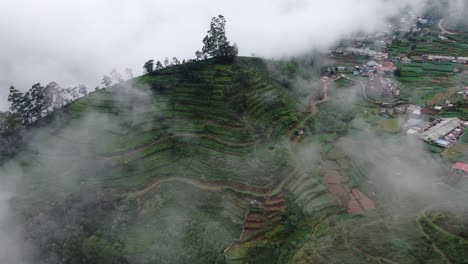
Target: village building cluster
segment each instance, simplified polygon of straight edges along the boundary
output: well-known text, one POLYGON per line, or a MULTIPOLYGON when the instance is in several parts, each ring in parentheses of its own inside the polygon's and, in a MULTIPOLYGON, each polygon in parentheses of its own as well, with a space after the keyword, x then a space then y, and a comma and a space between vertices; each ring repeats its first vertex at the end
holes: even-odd
POLYGON ((449 56, 435 55, 427 54, 421 56, 424 61, 439 62, 446 62, 464 64, 468 64, 468 57, 459 57, 449 56))
MULTIPOLYGON (((424 122, 423 120, 415 118, 409 118, 407 122, 404 126, 406 130, 407 134, 412 135, 420 136, 423 140, 430 144, 436 145, 445 148, 449 147, 458 141, 460 137, 468 126, 468 121, 463 121, 455 117, 453 118, 440 118, 435 120, 431 122, 424 122)), ((412 113, 420 113, 421 109, 417 110, 416 108, 413 108, 412 113)))
MULTIPOLYGON (((355 66, 343 65, 336 65, 328 67, 323 74, 340 78, 353 79, 362 84, 364 97, 381 105, 380 114, 394 118, 398 115, 405 114, 406 123, 402 127, 403 131, 424 141, 429 144, 444 148, 448 148, 458 141, 468 127, 468 121, 463 121, 456 117, 450 118, 428 118, 428 116, 435 116, 441 111, 453 111, 456 105, 460 103, 460 96, 466 104, 468 100, 468 85, 457 92, 458 99, 452 95, 445 100, 445 104, 440 101, 435 105, 423 107, 409 104, 397 105, 400 92, 399 84, 394 79, 395 68, 394 63, 408 64, 414 62, 440 62, 468 65, 468 57, 445 56, 440 54, 426 54, 410 57, 406 52, 391 58, 385 46, 391 43, 397 38, 392 32, 399 31, 400 33, 421 32, 423 28, 431 25, 437 21, 419 17, 409 11, 399 22, 388 26, 387 30, 373 35, 345 38, 335 50, 330 51, 330 56, 335 58, 355 56, 360 61, 367 60, 367 62, 355 66)), ((458 162, 453 165, 450 179, 468 178, 468 164, 458 162)), ((438 38, 445 41, 451 41, 441 33, 438 38)), ((454 71, 463 71, 463 69, 454 68, 454 71)))

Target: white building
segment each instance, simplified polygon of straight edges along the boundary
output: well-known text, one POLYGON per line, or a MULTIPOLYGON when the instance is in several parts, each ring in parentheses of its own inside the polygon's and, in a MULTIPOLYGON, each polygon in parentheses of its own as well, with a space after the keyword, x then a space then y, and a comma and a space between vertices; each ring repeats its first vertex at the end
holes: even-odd
POLYGON ((463 64, 468 64, 468 57, 458 57, 457 60, 458 63, 463 64))

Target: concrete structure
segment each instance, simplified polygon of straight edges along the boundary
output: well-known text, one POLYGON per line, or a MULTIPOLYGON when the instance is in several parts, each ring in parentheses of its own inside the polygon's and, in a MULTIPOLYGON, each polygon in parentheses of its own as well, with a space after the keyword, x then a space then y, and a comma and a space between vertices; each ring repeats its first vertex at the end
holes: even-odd
POLYGON ((388 59, 389 55, 387 54, 389 53, 377 52, 373 55, 372 56, 373 58, 377 60, 383 60, 388 59))
POLYGON ((427 55, 422 55, 422 59, 424 60, 436 62, 448 62, 464 64, 468 64, 468 57, 461 57, 445 56, 437 55, 425 54, 427 55))
POLYGON ((411 63, 412 60, 407 57, 403 57, 401 60, 401 63, 406 64, 411 63))
POLYGON ((372 56, 376 54, 378 52, 373 50, 367 49, 363 49, 348 47, 344 49, 343 52, 346 55, 351 55, 353 54, 365 56, 372 56))
POLYGON ((456 118, 448 118, 444 119, 437 124, 431 127, 421 134, 421 138, 430 143, 433 143, 439 145, 443 147, 447 147, 451 144, 446 144, 445 142, 437 141, 440 140, 450 141, 444 138, 459 127, 461 126, 461 120, 455 117, 456 118))
POLYGON ((437 62, 451 62, 456 61, 456 57, 450 56, 432 55, 423 55, 422 58, 426 60, 437 62))
POLYGON ((463 64, 468 64, 468 57, 458 57, 457 60, 458 63, 463 64))
POLYGON ((440 35, 438 36, 440 40, 448 40, 448 38, 444 36, 440 35))
POLYGON ((374 61, 370 61, 366 63, 366 66, 369 67, 380 66, 380 64, 374 61))

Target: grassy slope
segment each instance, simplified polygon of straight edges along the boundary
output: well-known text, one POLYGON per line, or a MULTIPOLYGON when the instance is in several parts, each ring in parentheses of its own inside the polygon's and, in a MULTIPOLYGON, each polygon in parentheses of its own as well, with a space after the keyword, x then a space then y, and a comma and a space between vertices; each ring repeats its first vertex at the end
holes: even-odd
MULTIPOLYGON (((55 118, 55 122, 40 131, 37 140, 39 144, 16 158, 23 167, 31 191, 53 193, 76 192, 76 183, 95 182, 105 190, 114 190, 131 203, 130 211, 137 215, 112 231, 125 241, 124 253, 136 263, 158 262, 165 263, 210 263, 219 258, 219 253, 239 237, 250 199, 259 199, 284 189, 294 193, 293 202, 306 213, 300 216, 294 210, 278 215, 284 224, 272 221, 272 228, 263 235, 276 243, 245 242, 238 244, 226 254, 228 262, 242 263, 247 253, 253 263, 269 263, 273 261, 305 263, 310 260, 326 263, 339 263, 345 260, 350 263, 404 261, 409 254, 413 263, 427 258, 438 258, 421 233, 406 231, 418 229, 413 222, 407 221, 402 225, 388 226, 392 221, 379 220, 385 214, 379 211, 361 218, 348 217, 336 204, 322 183, 319 173, 298 168, 289 142, 282 143, 281 137, 301 119, 297 98, 292 98, 272 80, 264 64, 259 59, 241 58, 235 64, 217 64, 211 61, 201 62, 197 80, 183 73, 181 66, 170 67, 157 74, 149 74, 136 78, 132 92, 121 93, 123 88, 116 86, 97 91, 75 102, 55 118), (375 241, 375 234, 392 238, 388 241, 375 241), (62 183, 63 176, 72 179, 62 183), (293 230, 288 230, 289 225, 298 226, 293 230)), ((333 147, 338 133, 346 132, 349 117, 335 106, 325 104, 314 118, 307 122, 307 131, 324 155, 333 147)), ((353 186, 358 186, 365 176, 359 176, 360 169, 352 165, 350 176, 353 186)))
POLYGON ((125 83, 97 91, 74 102, 61 113, 56 114, 51 123, 38 131, 34 143, 15 159, 23 166, 28 189, 36 193, 76 193, 79 185, 88 182, 119 192, 131 205, 130 211, 138 211, 138 217, 116 230, 116 234, 124 240, 126 254, 139 262, 156 261, 185 262, 191 259, 198 259, 199 263, 211 262, 232 240, 240 236, 240 230, 249 197, 261 197, 270 195, 273 187, 291 171, 290 157, 285 148, 276 144, 281 136, 297 122, 297 104, 270 79, 262 60, 242 58, 234 64, 217 64, 212 61, 201 62, 198 69, 194 71, 199 77, 185 75, 182 66, 169 67, 158 74, 153 73, 136 78, 133 84, 125 83), (176 180, 162 183, 166 179, 176 180))

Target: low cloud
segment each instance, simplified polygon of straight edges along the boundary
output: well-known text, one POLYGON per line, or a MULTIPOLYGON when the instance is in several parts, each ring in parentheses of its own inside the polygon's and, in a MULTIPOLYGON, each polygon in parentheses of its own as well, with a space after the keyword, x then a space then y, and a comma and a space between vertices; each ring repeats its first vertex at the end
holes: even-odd
POLYGON ((305 0, 245 1, 222 1, 206 0, 194 2, 178 0, 168 2, 147 0, 136 2, 106 0, 97 2, 92 0, 72 1, 47 0, 39 2, 24 0, 22 1, 3 1, 0 13, 0 33, 2 40, 0 47, 0 84, 2 88, 0 92, 0 109, 6 109, 6 99, 9 85, 15 85, 22 90, 26 90, 34 83, 55 81, 64 86, 84 84, 92 88, 100 83, 102 75, 115 68, 121 71, 127 67, 133 68, 135 73, 139 73, 144 62, 149 59, 163 59, 167 57, 190 58, 194 57, 194 51, 202 47, 202 39, 208 29, 210 18, 220 13, 226 16, 228 37, 239 45, 241 55, 257 55, 267 57, 279 57, 285 55, 292 55, 313 50, 323 50, 343 36, 357 31, 370 32, 381 29, 388 17, 397 14, 404 6, 418 11, 424 6, 425 0, 410 1, 406 0, 363 0, 357 1, 337 0, 321 1, 305 0))

